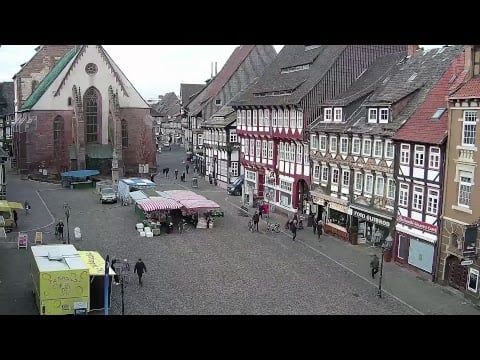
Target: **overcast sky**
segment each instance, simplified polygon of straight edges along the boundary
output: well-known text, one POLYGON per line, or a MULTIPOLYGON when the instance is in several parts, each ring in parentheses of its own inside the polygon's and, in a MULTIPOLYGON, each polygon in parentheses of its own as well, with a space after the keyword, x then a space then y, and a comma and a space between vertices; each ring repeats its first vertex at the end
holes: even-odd
MULTIPOLYGON (((106 51, 120 68, 130 81, 145 99, 155 98, 168 92, 174 92, 179 96, 180 83, 192 83, 201 84, 211 76, 211 62, 217 62, 217 69, 220 70, 237 45, 103 45, 106 51)), ((28 61, 34 55, 37 45, 1 45, 0 50, 0 82, 11 81, 13 76, 20 70, 20 65, 28 61)), ((437 47, 441 45, 420 45, 426 48, 437 47)), ((274 45, 278 53, 284 45, 274 45)))

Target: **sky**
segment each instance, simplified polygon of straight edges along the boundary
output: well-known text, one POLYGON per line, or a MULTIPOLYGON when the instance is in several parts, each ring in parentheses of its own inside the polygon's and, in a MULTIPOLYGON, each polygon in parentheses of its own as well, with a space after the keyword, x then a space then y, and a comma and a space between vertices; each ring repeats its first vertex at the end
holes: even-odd
MULTIPOLYGON (((217 62, 218 73, 237 45, 102 45, 108 53, 144 99, 152 99, 169 92, 174 92, 179 96, 180 83, 204 84, 211 74, 211 62, 217 62)), ((11 81, 13 77, 20 69, 20 65, 28 61, 35 53, 36 45, 0 45, 0 82, 11 81)), ((425 48, 439 47, 442 45, 419 45, 425 48)), ((274 45, 277 54, 284 45, 274 45)))

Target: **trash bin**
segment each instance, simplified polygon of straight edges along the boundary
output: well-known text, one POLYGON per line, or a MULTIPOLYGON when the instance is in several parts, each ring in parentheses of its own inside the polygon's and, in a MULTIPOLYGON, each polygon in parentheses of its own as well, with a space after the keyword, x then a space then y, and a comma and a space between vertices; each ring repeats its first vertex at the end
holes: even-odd
POLYGON ((74 230, 74 239, 78 241, 79 240, 81 240, 81 231, 79 227, 75 227, 74 230))

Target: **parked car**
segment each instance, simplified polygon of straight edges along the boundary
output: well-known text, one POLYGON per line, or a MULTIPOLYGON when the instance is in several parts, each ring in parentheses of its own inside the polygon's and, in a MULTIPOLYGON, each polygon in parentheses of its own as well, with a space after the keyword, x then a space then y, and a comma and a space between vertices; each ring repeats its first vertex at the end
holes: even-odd
POLYGON ((106 187, 101 190, 101 193, 100 200, 102 204, 107 203, 116 203, 117 201, 117 195, 114 189, 112 188, 106 187))
POLYGON ((241 175, 235 179, 232 183, 227 185, 227 193, 231 195, 234 195, 238 196, 242 195, 242 188, 244 180, 244 175, 241 175))

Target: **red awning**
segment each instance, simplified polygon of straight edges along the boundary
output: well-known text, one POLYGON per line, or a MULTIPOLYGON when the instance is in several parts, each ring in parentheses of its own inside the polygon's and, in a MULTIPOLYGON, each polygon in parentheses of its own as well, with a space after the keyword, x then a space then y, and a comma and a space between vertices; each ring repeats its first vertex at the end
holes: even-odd
POLYGON ((167 210, 178 209, 182 207, 182 204, 172 199, 160 198, 154 198, 156 199, 148 198, 150 199, 146 199, 138 200, 138 205, 139 203, 140 208, 147 212, 149 212, 159 210, 167 210))
POLYGON ((204 210, 215 209, 219 209, 220 207, 217 203, 211 200, 207 199, 191 199, 189 200, 180 200, 179 202, 188 210, 204 210))

